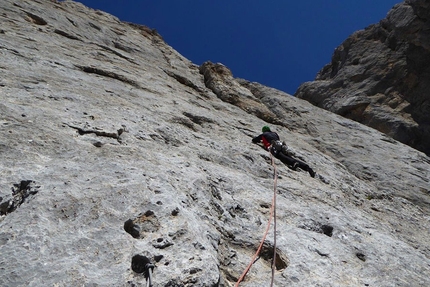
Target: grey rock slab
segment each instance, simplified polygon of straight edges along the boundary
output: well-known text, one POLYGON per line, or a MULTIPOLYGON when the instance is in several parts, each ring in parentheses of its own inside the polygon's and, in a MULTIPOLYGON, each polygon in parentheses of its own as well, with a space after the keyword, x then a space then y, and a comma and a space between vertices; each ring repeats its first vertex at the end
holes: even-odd
MULTIPOLYGON (((251 142, 252 137, 258 135, 263 125, 270 125, 299 157, 304 159, 318 174, 313 179, 305 171, 293 171, 277 160, 277 252, 275 286, 319 286, 429 286, 429 199, 430 161, 427 156, 373 129, 314 106, 307 102, 269 87, 235 78, 226 66, 208 62, 199 67, 180 55, 153 30, 143 26, 121 22, 115 17, 71 1, 4 1, 0 39, 0 199, 0 286, 137 286, 147 284, 144 275, 131 270, 132 258, 136 255, 146 256, 155 264, 153 280, 154 286, 233 286, 249 263, 259 244, 269 220, 274 185, 270 154, 251 142), (229 102, 228 93, 237 100, 229 102)), ((240 286, 264 286, 270 283, 274 241, 272 224, 263 247, 263 251, 240 286)))

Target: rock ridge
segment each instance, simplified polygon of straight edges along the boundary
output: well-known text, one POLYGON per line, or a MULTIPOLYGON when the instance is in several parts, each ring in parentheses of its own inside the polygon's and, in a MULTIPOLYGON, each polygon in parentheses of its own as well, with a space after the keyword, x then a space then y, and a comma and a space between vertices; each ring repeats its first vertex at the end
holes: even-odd
POLYGON ((407 0, 396 5, 388 12, 387 16, 378 23, 356 32, 347 39, 334 51, 331 62, 318 72, 315 81, 302 84, 295 93, 297 97, 308 100, 315 105, 374 128, 396 139, 430 155, 430 98, 427 92, 430 72, 430 39, 428 35, 430 8, 426 0, 407 0))

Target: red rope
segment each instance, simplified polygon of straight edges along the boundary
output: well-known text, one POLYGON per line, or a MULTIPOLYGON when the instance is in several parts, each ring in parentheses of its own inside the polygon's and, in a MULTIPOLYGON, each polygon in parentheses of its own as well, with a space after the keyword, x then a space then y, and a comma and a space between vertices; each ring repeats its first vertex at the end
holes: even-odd
POLYGON ((275 164, 274 163, 273 155, 271 153, 271 161, 272 165, 274 168, 274 194, 272 200, 272 206, 270 211, 270 215, 268 223, 262 239, 258 248, 256 252, 253 256, 250 262, 242 274, 239 278, 234 287, 238 287, 241 281, 242 281, 249 271, 251 267, 254 263, 261 250, 270 228, 272 217, 274 217, 274 237, 275 235, 274 244, 274 254, 272 264, 272 274, 271 285, 269 286, 273 286, 275 268, 277 267, 275 265, 276 251, 276 198, 277 173, 275 164))

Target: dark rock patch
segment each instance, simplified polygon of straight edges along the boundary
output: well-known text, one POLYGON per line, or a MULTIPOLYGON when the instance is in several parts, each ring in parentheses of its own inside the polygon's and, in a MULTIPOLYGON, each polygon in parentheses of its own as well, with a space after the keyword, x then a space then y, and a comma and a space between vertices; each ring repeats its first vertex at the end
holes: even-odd
POLYGON ((321 229, 322 233, 330 237, 332 236, 333 232, 333 227, 328 225, 322 225, 320 231, 321 229))
POLYGON ((149 210, 133 219, 128 219, 124 224, 124 230, 128 233, 134 238, 144 238, 145 233, 152 233, 158 231, 160 225, 156 216, 153 211, 149 210))
MULTIPOLYGON (((277 248, 276 250, 275 267, 277 271, 282 270, 288 267, 289 263, 289 259, 288 259, 287 255, 277 248)), ((270 262, 271 265, 273 261, 274 249, 274 248, 272 244, 267 242, 264 242, 260 253, 260 257, 265 260, 269 262, 270 262)))
POLYGON ((362 252, 357 252, 356 255, 357 258, 364 262, 366 261, 366 257, 365 254, 361 253, 362 252))
MULTIPOLYGON (((125 130, 121 128, 114 132, 108 132, 101 130, 97 128, 91 129, 83 128, 64 123, 66 125, 78 131, 79 135, 92 134, 94 134, 101 137, 105 137, 112 138, 118 140, 119 140, 120 136, 124 131, 125 130)), ((101 147, 103 144, 99 142, 95 142, 93 145, 97 147, 101 147)))
POLYGON ((310 231, 321 233, 326 235, 327 236, 332 237, 334 228, 331 226, 326 224, 322 224, 312 220, 310 220, 298 226, 299 228, 304 229, 310 231))
POLYGON ((73 40, 81 40, 76 36, 61 30, 57 29, 55 29, 54 32, 55 33, 57 34, 73 40))
POLYGON ((200 88, 191 81, 185 77, 173 72, 166 70, 164 70, 165 73, 180 83, 195 90, 199 93, 202 93, 202 89, 200 88))
POLYGON ((175 208, 171 213, 172 216, 177 216, 179 213, 179 208, 175 208))
POLYGON ((107 71, 99 68, 85 66, 81 66, 77 65, 76 67, 78 68, 84 72, 92 74, 96 74, 102 76, 118 80, 125 83, 140 89, 140 85, 135 81, 128 78, 124 76, 111 71, 107 71))
POLYGON ((140 236, 140 227, 136 224, 130 219, 128 219, 124 224, 124 230, 128 233, 134 238, 139 238, 140 236))
POLYGON ((148 286, 152 286, 152 273, 155 266, 147 256, 145 256, 137 254, 132 257, 132 260, 131 267, 134 272, 141 274, 143 273, 144 277, 148 280, 147 283, 148 286))
POLYGON ((34 181, 30 180, 23 180, 19 183, 13 185, 12 190, 12 198, 7 199, 2 202, 3 198, 0 198, 0 215, 5 215, 14 211, 22 204, 26 201, 25 200, 30 198, 30 196, 37 194, 39 190, 40 186, 36 186, 34 181))
POLYGON ((27 16, 26 19, 28 21, 35 24, 40 25, 47 25, 47 21, 46 21, 42 18, 36 15, 29 12, 25 12, 27 16))
POLYGON ((430 51, 428 27, 428 21, 430 13, 430 7, 426 1, 404 1, 392 9, 383 20, 351 35, 334 51, 331 62, 321 69, 314 81, 302 84, 295 93, 296 97, 307 100, 313 104, 376 129, 401 142, 430 155, 430 99, 428 91, 430 86, 430 51))
POLYGON ((175 244, 168 239, 166 239, 161 237, 159 238, 158 238, 152 242, 152 246, 155 248, 160 249, 164 249, 173 245, 175 244))
POLYGON ((87 23, 89 24, 89 26, 99 31, 101 31, 101 28, 97 25, 91 22, 87 23))
POLYGON ((193 113, 184 112, 183 115, 190 119, 193 122, 199 125, 201 125, 205 123, 214 123, 214 121, 212 119, 202 116, 191 114, 193 113))

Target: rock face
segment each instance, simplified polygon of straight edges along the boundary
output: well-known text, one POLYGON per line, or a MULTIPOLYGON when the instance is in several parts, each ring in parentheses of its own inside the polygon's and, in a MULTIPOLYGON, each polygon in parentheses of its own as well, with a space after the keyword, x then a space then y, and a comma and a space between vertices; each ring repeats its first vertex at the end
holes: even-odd
POLYGON ((428 32, 430 28, 430 3, 425 0, 407 0, 393 7, 382 21, 376 24, 353 34, 334 51, 331 63, 325 66, 318 74, 315 81, 302 84, 294 95, 307 100, 315 105, 374 128, 390 136, 395 139, 430 155, 430 77, 430 36, 428 32))
MULTIPOLYGON (((148 260, 154 264, 153 286, 233 286, 247 266, 258 247, 270 217, 274 185, 270 154, 251 142, 263 125, 270 125, 295 152, 318 172, 313 179, 305 171, 294 171, 275 160, 277 173, 275 286, 429 286, 430 260, 430 159, 424 154, 377 131, 274 89, 234 77, 227 67, 209 62, 197 67, 165 43, 155 31, 142 26, 121 22, 115 17, 70 1, 2 0, 0 43, 0 237, 0 286, 145 286, 144 267, 148 260)), ((272 224, 260 255, 240 286, 268 286, 271 279, 271 264, 275 243, 272 224)))

